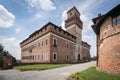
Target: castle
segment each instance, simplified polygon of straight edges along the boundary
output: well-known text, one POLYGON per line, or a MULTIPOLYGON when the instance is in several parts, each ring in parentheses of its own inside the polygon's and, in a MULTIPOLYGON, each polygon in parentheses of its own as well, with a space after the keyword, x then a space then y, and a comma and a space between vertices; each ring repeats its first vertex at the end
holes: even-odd
POLYGON ((93 19, 92 18, 94 25, 92 25, 92 27, 95 33, 96 33, 97 39, 97 54, 98 58, 97 63, 97 69, 99 70, 108 72, 113 73, 120 73, 120 4, 118 5, 114 8, 105 14, 103 15, 99 14, 98 17, 97 17, 93 19))
POLYGON ((89 61, 90 59, 90 45, 86 42, 82 41, 82 28, 83 30, 82 24, 83 24, 81 20, 80 19, 80 14, 76 7, 74 7, 69 10, 68 9, 67 15, 67 19, 65 21, 65 25, 66 31, 62 29, 62 28, 50 22, 48 23, 38 30, 37 30, 30 35, 29 36, 28 38, 24 40, 20 43, 21 49, 21 62, 24 63, 73 63, 89 61))

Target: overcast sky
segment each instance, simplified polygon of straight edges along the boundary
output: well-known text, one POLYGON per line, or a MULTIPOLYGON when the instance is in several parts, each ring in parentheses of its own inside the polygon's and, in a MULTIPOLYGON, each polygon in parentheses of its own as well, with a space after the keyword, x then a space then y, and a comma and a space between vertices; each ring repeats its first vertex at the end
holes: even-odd
POLYGON ((4 45, 5 49, 9 51, 11 55, 12 55, 18 59, 20 59, 20 47, 19 43, 26 38, 34 31, 37 29, 41 28, 44 25, 49 22, 51 22, 59 26, 62 26, 63 29, 65 29, 64 26, 64 21, 66 18, 66 14, 67 10, 68 10, 74 6, 80 11, 81 15, 80 17, 83 22, 82 40, 84 40, 85 41, 91 45, 91 56, 95 56, 96 54, 96 36, 91 27, 92 23, 91 19, 95 17, 100 13, 104 14, 106 13, 120 3, 120 0, 0 0, 0 43, 2 43, 4 45))

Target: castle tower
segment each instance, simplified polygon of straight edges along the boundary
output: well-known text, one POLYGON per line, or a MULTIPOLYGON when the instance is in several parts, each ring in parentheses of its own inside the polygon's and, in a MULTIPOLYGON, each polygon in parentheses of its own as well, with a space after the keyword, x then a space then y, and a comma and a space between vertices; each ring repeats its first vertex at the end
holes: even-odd
POLYGON ((78 10, 77 11, 76 7, 71 8, 69 11, 68 9, 67 15, 67 19, 65 21, 65 25, 66 31, 70 33, 75 36, 76 36, 77 40, 76 38, 75 52, 74 55, 75 53, 74 58, 75 59, 73 60, 78 61, 82 60, 82 21, 80 19, 80 14, 78 10))

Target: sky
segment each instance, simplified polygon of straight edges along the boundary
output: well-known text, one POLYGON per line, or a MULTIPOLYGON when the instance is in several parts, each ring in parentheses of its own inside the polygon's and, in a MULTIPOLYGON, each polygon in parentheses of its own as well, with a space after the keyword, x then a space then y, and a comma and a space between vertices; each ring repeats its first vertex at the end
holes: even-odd
POLYGON ((64 25, 64 21, 67 17, 66 13, 67 11, 68 10, 74 6, 78 9, 81 15, 80 18, 83 22, 82 39, 84 41, 91 45, 91 47, 90 52, 91 56, 96 56, 96 36, 91 27, 91 26, 93 23, 91 19, 95 18, 100 13, 104 14, 119 4, 120 4, 120 0, 0 0, 0 43, 4 46, 5 50, 9 51, 11 55, 12 55, 17 58, 15 59, 20 59, 21 57, 21 52, 19 43, 28 37, 31 33, 45 25, 46 23, 51 22, 59 26, 62 26, 63 29, 65 29, 64 25))

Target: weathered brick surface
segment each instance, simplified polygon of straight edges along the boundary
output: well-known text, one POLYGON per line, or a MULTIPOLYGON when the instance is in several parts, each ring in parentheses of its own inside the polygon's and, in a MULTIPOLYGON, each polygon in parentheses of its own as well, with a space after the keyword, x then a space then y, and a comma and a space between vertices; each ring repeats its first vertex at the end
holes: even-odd
POLYGON ((75 42, 76 38, 72 35, 64 31, 59 28, 56 27, 52 25, 48 25, 45 29, 44 27, 43 30, 38 32, 37 34, 32 36, 33 37, 27 40, 27 41, 22 43, 21 46, 21 58, 22 58, 21 62, 24 63, 64 63, 71 62, 74 60, 70 58, 74 55, 73 51, 73 47, 75 44, 75 42), (29 50, 25 51, 22 50, 26 48, 30 49, 28 48, 31 46, 34 45, 35 48, 31 50, 33 51, 31 53, 29 50), (53 40, 54 38, 57 39, 57 46, 55 49, 53 46, 53 40), (34 56, 34 59, 23 59, 23 57, 27 57, 25 56, 34 56), (53 60, 53 53, 56 53, 57 55, 57 60, 53 60), (46 53, 48 57, 48 59, 45 59, 45 57, 46 53), (66 56, 69 55, 69 59, 66 59, 66 56), (67 44, 69 45, 67 49, 66 47, 66 43, 67 44), (41 59, 42 54, 44 58, 44 59, 41 59), (46 44, 46 39, 48 40, 47 45, 46 44), (40 46, 37 45, 40 43, 40 46), (42 47, 42 43, 43 41, 43 45, 42 47), (39 56, 40 58, 38 58, 39 56))
POLYGON ((89 61, 90 59, 90 44, 89 46, 86 42, 82 42, 82 60, 85 61, 89 61))
POLYGON ((13 68, 13 58, 12 57, 8 55, 4 55, 3 57, 3 61, 2 68, 5 69, 9 69, 13 68))
POLYGON ((120 24, 113 27, 112 26, 111 19, 112 21, 111 17, 108 17, 104 23, 102 25, 100 29, 100 37, 99 35, 97 39, 98 51, 98 69, 104 71, 114 73, 120 73, 120 24))

